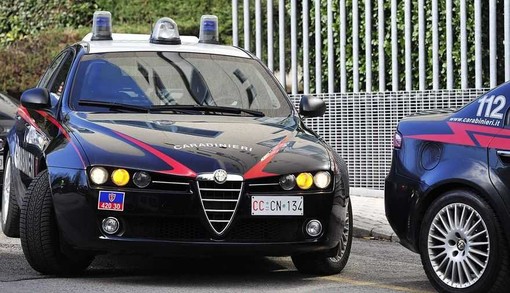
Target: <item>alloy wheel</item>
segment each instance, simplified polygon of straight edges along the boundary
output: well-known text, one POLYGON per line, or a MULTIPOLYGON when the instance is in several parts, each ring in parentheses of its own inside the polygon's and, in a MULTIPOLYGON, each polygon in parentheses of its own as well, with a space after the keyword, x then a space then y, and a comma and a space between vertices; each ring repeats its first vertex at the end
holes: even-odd
POLYGON ((428 253, 431 266, 439 279, 447 285, 454 288, 466 288, 472 285, 478 281, 484 273, 488 263, 491 248, 490 243, 489 233, 485 222, 479 213, 469 205, 462 203, 453 203, 444 207, 435 215, 430 227, 427 242, 428 253))

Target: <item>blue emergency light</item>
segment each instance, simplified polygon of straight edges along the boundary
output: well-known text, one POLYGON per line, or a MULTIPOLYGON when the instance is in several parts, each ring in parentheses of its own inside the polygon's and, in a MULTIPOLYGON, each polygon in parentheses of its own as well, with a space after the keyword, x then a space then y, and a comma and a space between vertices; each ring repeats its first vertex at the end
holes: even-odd
POLYGON ((96 40, 112 40, 112 32, 111 17, 111 13, 107 11, 96 11, 93 15, 93 21, 92 36, 91 40, 95 41, 96 40))
POLYGON ((199 43, 219 44, 218 29, 218 20, 217 16, 213 15, 203 15, 201 18, 199 38, 199 43))

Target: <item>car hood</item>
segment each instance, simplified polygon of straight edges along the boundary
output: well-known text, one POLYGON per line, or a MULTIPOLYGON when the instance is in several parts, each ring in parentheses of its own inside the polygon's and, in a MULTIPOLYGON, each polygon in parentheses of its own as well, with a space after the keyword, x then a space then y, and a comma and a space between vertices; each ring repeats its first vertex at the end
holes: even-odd
POLYGON ((209 173, 219 169, 225 169, 228 173, 243 175, 245 179, 264 177, 298 172, 331 169, 330 150, 316 135, 300 126, 298 118, 293 116, 285 118, 223 116, 213 115, 188 115, 88 113, 79 112, 70 114, 67 125, 82 148, 91 166, 98 165, 120 167, 159 172, 192 177, 202 173, 209 173))

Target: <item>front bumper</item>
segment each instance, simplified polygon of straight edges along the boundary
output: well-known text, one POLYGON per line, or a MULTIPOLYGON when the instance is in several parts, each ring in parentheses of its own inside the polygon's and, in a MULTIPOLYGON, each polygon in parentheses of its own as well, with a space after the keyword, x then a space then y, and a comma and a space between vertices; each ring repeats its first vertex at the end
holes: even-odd
MULTIPOLYGON (((316 251, 334 251, 339 242, 336 231, 342 231, 343 223, 332 214, 334 192, 312 193, 302 193, 304 204, 304 214, 300 216, 251 216, 251 193, 246 184, 240 196, 238 206, 230 225, 224 233, 219 235, 212 229, 205 214, 198 191, 196 182, 190 181, 189 190, 170 191, 156 190, 143 190, 130 188, 114 190, 125 192, 124 212, 97 210, 99 189, 89 189, 85 170, 71 170, 51 168, 50 177, 56 215, 59 227, 64 238, 70 245, 78 249, 100 252, 140 253, 162 255, 177 255, 203 253, 238 254, 253 254, 277 256, 316 251), (101 229, 102 219, 115 216, 121 223, 120 232, 114 236, 105 234, 101 229), (323 224, 323 232, 317 237, 310 237, 305 232, 305 224, 312 219, 318 219, 323 224)), ((262 195, 279 195, 270 191, 262 195)))
POLYGON ((96 242, 91 242, 87 245, 79 245, 74 247, 78 249, 100 253, 143 254, 147 255, 168 256, 186 256, 209 255, 247 255, 274 256, 285 256, 316 251, 320 251, 331 252, 331 256, 335 255, 338 243, 335 245, 323 240, 317 240, 293 242, 267 243, 251 243, 220 241, 207 241, 203 242, 193 241, 165 241, 150 239, 138 239, 119 237, 102 237, 96 242))

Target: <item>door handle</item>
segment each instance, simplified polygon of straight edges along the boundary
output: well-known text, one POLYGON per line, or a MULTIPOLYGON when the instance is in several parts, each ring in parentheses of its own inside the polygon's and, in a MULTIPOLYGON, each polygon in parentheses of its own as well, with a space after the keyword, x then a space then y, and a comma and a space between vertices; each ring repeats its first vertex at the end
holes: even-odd
POLYGON ((510 151, 504 150, 499 150, 498 149, 497 154, 502 157, 506 157, 510 158, 510 151))

